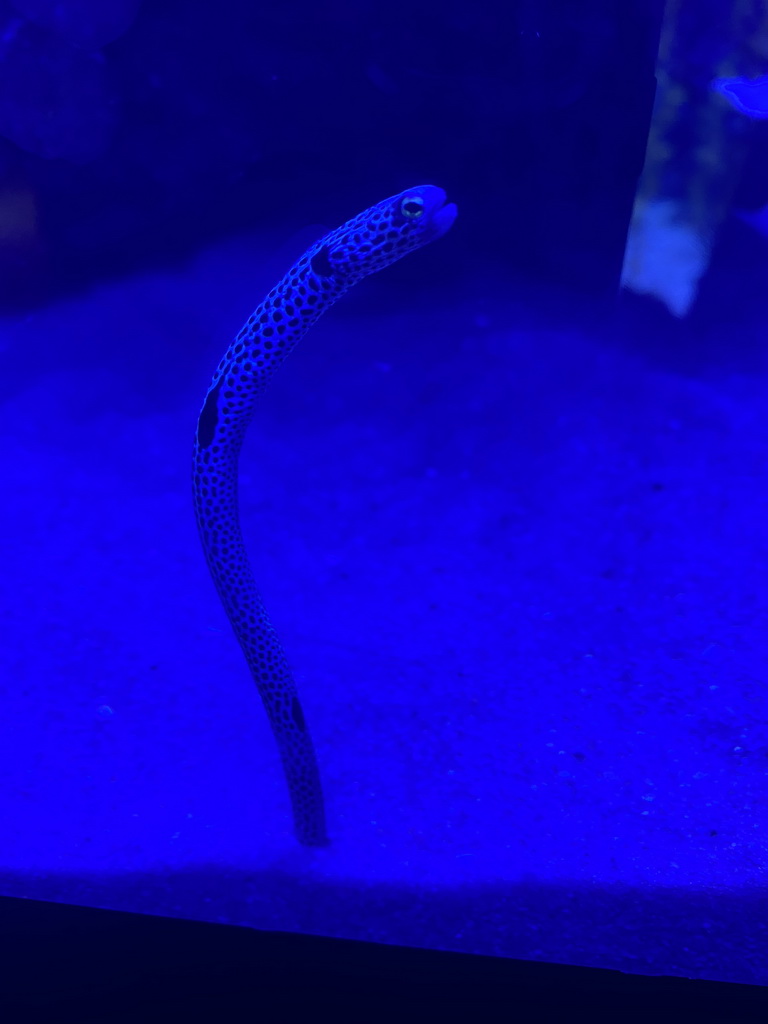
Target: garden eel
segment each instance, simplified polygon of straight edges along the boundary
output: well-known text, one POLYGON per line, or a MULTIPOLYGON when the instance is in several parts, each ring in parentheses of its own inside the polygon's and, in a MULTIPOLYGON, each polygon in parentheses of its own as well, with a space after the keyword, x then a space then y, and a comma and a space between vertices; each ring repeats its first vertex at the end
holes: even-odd
POLYGON ((259 305, 232 342, 217 367, 198 418, 193 459, 193 489, 196 520, 208 567, 262 700, 279 749, 292 807, 295 836, 303 845, 315 847, 327 845, 324 801, 315 752, 286 656, 257 591, 241 532, 238 507, 238 459, 246 429, 254 414, 256 401, 277 369, 313 323, 355 283, 446 233, 458 212, 441 188, 422 184, 372 206, 313 244, 259 305))

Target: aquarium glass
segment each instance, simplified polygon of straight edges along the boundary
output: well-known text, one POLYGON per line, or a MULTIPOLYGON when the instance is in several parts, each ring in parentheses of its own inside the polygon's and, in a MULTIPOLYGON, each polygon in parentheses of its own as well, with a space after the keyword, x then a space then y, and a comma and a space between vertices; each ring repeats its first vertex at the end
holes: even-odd
POLYGON ((0 413, 3 430, 0 517, 0 894, 281 931, 711 980, 768 985, 768 2, 764 0, 372 0, 0 0, 0 413))

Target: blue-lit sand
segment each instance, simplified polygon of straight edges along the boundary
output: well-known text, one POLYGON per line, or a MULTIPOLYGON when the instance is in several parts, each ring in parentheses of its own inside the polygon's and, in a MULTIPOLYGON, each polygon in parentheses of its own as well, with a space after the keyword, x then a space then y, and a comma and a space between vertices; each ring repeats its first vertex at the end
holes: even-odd
MULTIPOLYGON (((450 290, 412 308, 382 274, 315 326, 277 376, 247 437, 240 472, 244 530, 263 595, 296 673, 323 774, 332 847, 319 853, 296 846, 276 748, 254 686, 209 579, 195 530, 189 484, 191 433, 211 372, 231 337, 287 264, 259 265, 267 243, 257 238, 221 246, 185 267, 112 285, 0 325, 3 354, 15 369, 3 388, 4 445, 0 789, 0 891, 5 894, 289 930, 768 985, 768 711, 768 405, 762 378, 685 379, 580 331, 531 330, 517 304, 482 292, 451 304, 450 290)), ((416 286, 429 253, 411 257, 416 286)))

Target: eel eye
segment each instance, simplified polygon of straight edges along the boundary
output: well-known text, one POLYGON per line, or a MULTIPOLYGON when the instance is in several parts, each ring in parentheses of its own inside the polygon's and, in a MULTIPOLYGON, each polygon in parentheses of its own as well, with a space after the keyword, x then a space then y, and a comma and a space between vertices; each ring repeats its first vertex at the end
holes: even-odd
POLYGON ((409 220, 415 220, 424 214, 424 200, 419 197, 410 197, 402 200, 401 205, 401 213, 403 217, 409 220))

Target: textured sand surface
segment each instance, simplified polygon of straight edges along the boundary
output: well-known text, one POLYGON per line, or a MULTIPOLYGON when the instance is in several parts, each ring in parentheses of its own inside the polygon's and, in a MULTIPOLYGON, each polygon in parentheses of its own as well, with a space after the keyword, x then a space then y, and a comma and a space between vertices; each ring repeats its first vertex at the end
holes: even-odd
POLYGON ((766 984, 768 720, 766 716, 766 404, 762 379, 685 379, 584 333, 527 329, 516 302, 477 296, 406 308, 382 278, 364 299, 343 303, 316 326, 281 370, 248 435, 240 467, 243 528, 263 595, 295 670, 323 772, 332 847, 315 853, 296 847, 276 751, 254 687, 207 575, 194 527, 189 482, 192 429, 210 374, 229 338, 274 281, 258 263, 260 239, 218 247, 184 268, 109 286, 0 327, 4 356, 15 370, 4 386, 0 703, 5 738, 0 748, 1 891, 10 894, 344 936, 766 984))

